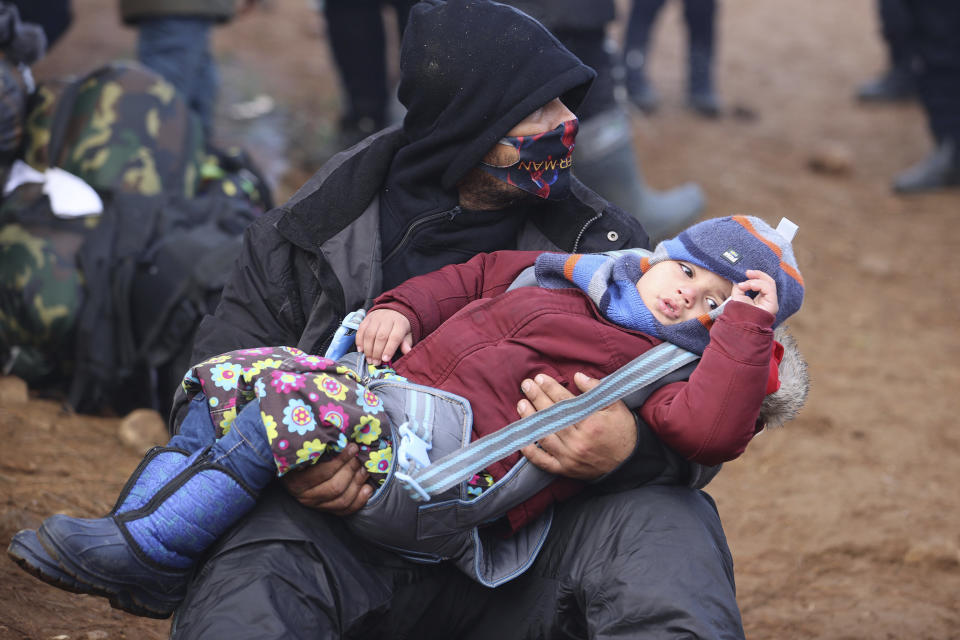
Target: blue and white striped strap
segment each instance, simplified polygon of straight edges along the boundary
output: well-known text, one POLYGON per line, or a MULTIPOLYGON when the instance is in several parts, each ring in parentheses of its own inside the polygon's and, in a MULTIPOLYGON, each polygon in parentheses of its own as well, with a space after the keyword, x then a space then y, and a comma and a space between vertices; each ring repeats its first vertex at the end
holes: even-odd
POLYGON ((417 494, 434 496, 470 478, 478 471, 545 436, 577 423, 596 411, 613 403, 673 371, 698 359, 698 355, 669 343, 662 343, 604 378, 597 387, 578 396, 561 401, 548 408, 513 423, 496 432, 483 437, 406 476, 402 481, 417 494))

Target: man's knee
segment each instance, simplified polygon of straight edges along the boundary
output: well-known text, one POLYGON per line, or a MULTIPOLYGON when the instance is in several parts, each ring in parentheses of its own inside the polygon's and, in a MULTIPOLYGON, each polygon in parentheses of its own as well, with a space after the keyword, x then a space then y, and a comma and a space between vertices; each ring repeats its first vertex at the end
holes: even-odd
POLYGON ((634 545, 649 544, 649 540, 674 540, 678 542, 704 543, 726 547, 725 539, 717 510, 711 498, 703 492, 677 486, 647 486, 619 493, 599 496, 589 496, 558 506, 551 537, 558 535, 576 536, 586 543, 594 539, 608 551, 614 548, 627 554, 634 545))
POLYGON ((743 631, 736 600, 732 560, 713 501, 702 492, 681 487, 654 486, 600 497, 585 497, 559 506, 548 542, 534 570, 558 581, 569 602, 576 602, 579 612, 569 611, 567 616, 581 617, 590 637, 683 637, 742 637, 743 631))
POLYGON ((341 631, 355 626, 372 612, 387 608, 391 595, 389 585, 371 568, 353 566, 350 571, 337 571, 331 563, 317 557, 310 545, 301 542, 276 541, 239 546, 210 559, 195 577, 182 604, 175 615, 170 638, 181 640, 221 637, 233 640, 281 638, 296 640, 300 638, 338 637, 341 631))

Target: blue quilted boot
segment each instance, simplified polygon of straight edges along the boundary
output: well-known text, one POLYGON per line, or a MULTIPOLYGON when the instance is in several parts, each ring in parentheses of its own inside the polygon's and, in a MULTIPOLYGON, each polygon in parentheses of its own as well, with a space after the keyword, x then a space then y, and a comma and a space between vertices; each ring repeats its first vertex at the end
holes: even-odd
MULTIPOLYGON (((99 595, 111 598, 113 594, 83 581, 63 567, 40 542, 37 531, 26 529, 14 535, 6 552, 22 569, 47 583, 74 593, 99 595)), ((123 488, 115 505, 108 514, 110 516, 142 507, 153 494, 147 488, 172 477, 187 466, 188 452, 179 449, 167 447, 154 447, 145 456, 123 488)), ((125 609, 138 615, 150 615, 148 610, 140 611, 132 601, 125 609)))
POLYGON ((205 550, 224 532, 254 505, 256 496, 234 473, 210 460, 206 451, 191 455, 190 465, 160 487, 142 507, 99 519, 78 519, 59 514, 46 519, 37 533, 41 543, 65 571, 83 583, 92 586, 95 593, 109 598, 113 606, 135 614, 161 618, 168 617, 182 600, 190 570, 205 550))
POLYGON ((57 514, 45 520, 38 532, 39 540, 50 555, 66 573, 92 588, 91 593, 109 598, 113 606, 137 615, 160 618, 169 617, 182 600, 191 569, 208 547, 254 506, 257 493, 276 476, 276 468, 259 412, 259 403, 253 401, 240 412, 228 433, 212 445, 181 459, 182 463, 169 469, 173 474, 141 474, 122 492, 114 514, 98 519, 80 519, 57 514))

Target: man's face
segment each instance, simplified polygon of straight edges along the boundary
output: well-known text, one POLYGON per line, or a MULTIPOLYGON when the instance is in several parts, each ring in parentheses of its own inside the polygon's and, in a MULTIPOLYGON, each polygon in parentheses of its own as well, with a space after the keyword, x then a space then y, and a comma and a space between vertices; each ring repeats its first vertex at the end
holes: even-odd
MULTIPOLYGON (((550 131, 558 127, 563 123, 577 118, 557 97, 548 103, 530 114, 514 126, 511 130, 507 132, 506 137, 532 136, 550 131)), ((497 167, 506 167, 514 164, 519 160, 518 149, 498 143, 483 157, 482 162, 497 167)))
POLYGON ((643 302, 658 321, 665 325, 672 325, 704 315, 717 308, 732 293, 733 283, 714 273, 688 262, 668 260, 654 264, 638 281, 637 288, 643 302))
MULTIPOLYGON (((522 202, 532 205, 542 204, 544 200, 529 192, 498 179, 475 166, 458 185, 460 204, 465 207, 482 210, 496 210, 522 202)), ((555 98, 523 119, 507 132, 506 136, 530 136, 551 131, 567 121, 575 119, 575 115, 561 102, 559 98, 555 98)), ((492 166, 506 167, 518 163, 519 153, 516 148, 496 143, 481 161, 492 166)))

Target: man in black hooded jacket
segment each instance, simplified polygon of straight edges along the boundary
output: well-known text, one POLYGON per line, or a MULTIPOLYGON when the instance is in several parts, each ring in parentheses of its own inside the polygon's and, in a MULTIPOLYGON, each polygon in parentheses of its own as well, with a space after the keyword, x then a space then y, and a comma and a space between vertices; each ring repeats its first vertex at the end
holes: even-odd
MULTIPOLYGON (((562 474, 596 481, 594 492, 556 506, 551 529, 538 557, 522 574, 496 589, 485 588, 447 564, 422 563, 358 542, 338 517, 358 510, 369 496, 363 473, 349 449, 339 459, 316 466, 263 495, 256 509, 215 547, 195 575, 171 628, 173 638, 433 638, 682 637, 741 638, 743 632, 735 597, 731 559, 713 501, 703 492, 687 487, 696 471, 668 450, 619 403, 540 443, 562 474)), ((488 173, 505 137, 549 132, 570 118, 595 75, 538 23, 514 8, 482 0, 426 0, 413 8, 402 47, 400 97, 408 111, 402 127, 381 131, 331 159, 284 205, 265 215, 247 231, 244 248, 215 316, 206 318, 197 335, 195 360, 233 349, 271 344, 295 345, 310 353, 323 353, 342 316, 406 279, 487 251, 511 248, 591 252, 647 245, 647 236, 632 218, 569 176, 569 197, 542 200, 488 173)))

